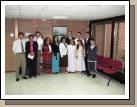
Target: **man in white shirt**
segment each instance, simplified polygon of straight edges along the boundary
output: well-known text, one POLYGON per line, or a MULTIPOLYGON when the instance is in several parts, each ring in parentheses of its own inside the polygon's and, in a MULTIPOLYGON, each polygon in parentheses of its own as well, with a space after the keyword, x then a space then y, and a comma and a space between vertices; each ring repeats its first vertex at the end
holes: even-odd
POLYGON ((73 36, 72 35, 72 31, 69 31, 68 34, 69 39, 71 40, 73 36))
POLYGON ((40 75, 40 59, 42 51, 43 43, 42 34, 38 31, 37 31, 34 36, 35 36, 35 41, 37 41, 38 45, 38 49, 37 62, 37 74, 40 75))
POLYGON ((25 45, 26 41, 24 39, 23 41, 24 34, 25 33, 21 32, 18 34, 18 39, 13 42, 13 48, 12 48, 15 55, 16 61, 16 81, 19 81, 19 69, 21 66, 22 70, 22 78, 27 79, 26 75, 25 77, 26 69, 26 64, 25 49, 25 45))

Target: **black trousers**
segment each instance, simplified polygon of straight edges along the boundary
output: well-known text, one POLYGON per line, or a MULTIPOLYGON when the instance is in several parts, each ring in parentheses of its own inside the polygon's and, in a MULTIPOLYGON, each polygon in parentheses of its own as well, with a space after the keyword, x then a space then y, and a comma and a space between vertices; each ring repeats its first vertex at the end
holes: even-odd
POLYGON ((86 73, 88 73, 88 65, 87 58, 87 54, 85 57, 85 65, 86 73))
POLYGON ((29 77, 34 76, 36 76, 37 72, 37 59, 35 57, 33 60, 29 58, 27 58, 27 73, 29 77))

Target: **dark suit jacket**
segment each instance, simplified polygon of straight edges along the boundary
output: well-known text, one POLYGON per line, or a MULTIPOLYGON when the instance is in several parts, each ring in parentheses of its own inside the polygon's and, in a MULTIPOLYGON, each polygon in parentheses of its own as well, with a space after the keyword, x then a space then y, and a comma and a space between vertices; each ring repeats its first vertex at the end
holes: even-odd
MULTIPOLYGON (((33 41, 33 47, 34 55, 35 53, 34 59, 37 59, 37 57, 38 45, 36 41, 33 41)), ((28 55, 31 51, 30 50, 30 41, 26 42, 25 51, 26 49, 26 57, 28 57, 28 55)))
POLYGON ((96 61, 96 57, 97 47, 96 45, 93 49, 93 51, 89 45, 87 50, 88 52, 88 58, 87 59, 91 61, 96 61))

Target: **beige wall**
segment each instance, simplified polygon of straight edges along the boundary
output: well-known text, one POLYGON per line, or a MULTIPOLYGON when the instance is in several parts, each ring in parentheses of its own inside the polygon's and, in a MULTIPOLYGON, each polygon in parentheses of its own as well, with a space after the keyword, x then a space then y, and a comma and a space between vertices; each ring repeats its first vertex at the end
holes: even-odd
POLYGON ((15 38, 10 37, 10 33, 14 33, 15 31, 15 24, 13 19, 9 19, 11 20, 6 20, 5 25, 5 70, 7 71, 11 71, 15 70, 15 62, 14 55, 12 51, 12 46, 14 39, 15 38))

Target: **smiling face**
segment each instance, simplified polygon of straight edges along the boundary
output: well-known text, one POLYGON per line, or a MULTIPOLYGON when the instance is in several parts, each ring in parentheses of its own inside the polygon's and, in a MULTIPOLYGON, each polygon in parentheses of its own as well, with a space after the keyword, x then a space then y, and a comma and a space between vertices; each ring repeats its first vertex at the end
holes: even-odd
POLYGON ((50 39, 47 39, 46 44, 50 45, 48 44, 50 44, 50 39))
POLYGON ((65 43, 66 41, 64 37, 62 40, 62 43, 65 43))
POLYGON ((58 38, 56 37, 54 39, 56 43, 58 40, 58 38))
POLYGON ((71 45, 74 45, 74 41, 75 40, 71 39, 71 45))
POLYGON ((90 42, 91 46, 95 45, 95 41, 94 40, 90 40, 90 42))
POLYGON ((22 40, 24 36, 23 34, 19 34, 19 39, 21 39, 22 40))
POLYGON ((36 37, 38 38, 41 37, 40 33, 36 33, 36 37))
POLYGON ((32 42, 34 38, 32 37, 34 36, 30 36, 29 40, 32 42))
POLYGON ((89 33, 85 33, 85 38, 88 38, 89 37, 89 33))

